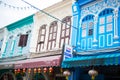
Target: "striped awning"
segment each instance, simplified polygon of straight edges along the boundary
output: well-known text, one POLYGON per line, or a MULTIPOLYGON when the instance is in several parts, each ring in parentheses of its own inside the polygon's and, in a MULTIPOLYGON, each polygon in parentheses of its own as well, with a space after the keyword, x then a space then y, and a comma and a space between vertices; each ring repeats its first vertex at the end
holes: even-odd
POLYGON ((75 67, 80 67, 78 66, 82 67, 87 66, 91 66, 95 65, 93 66, 106 65, 119 65, 120 63, 120 53, 102 53, 102 54, 88 55, 84 55, 78 56, 64 60, 62 63, 62 67, 64 68, 75 67))

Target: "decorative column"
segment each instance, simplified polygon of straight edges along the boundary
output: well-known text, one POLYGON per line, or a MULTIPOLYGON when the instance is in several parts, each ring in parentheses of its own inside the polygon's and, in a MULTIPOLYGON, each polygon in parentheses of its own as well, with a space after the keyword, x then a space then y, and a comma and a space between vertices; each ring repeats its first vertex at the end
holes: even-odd
POLYGON ((80 10, 79 3, 78 4, 77 0, 73 0, 72 3, 72 9, 73 19, 72 23, 73 21, 71 32, 72 32, 71 37, 71 45, 75 46, 79 46, 76 44, 79 43, 79 38, 80 40, 79 36, 80 38, 79 33, 80 25, 79 27, 80 15, 81 8, 80 10))
POLYGON ((14 52, 15 40, 16 35, 14 36, 13 37, 11 47, 11 51, 10 49, 11 53, 10 51, 10 56, 13 56, 14 55, 13 50, 14 52))
POLYGON ((6 40, 4 46, 5 46, 1 57, 4 58, 6 56, 6 52, 7 44, 8 42, 6 40))
POLYGON ((78 34, 77 41, 77 47, 81 49, 80 47, 81 43, 80 44, 81 38, 80 37, 82 33, 81 34, 82 23, 81 19, 79 23, 78 21, 79 25, 78 30, 77 36, 78 34))
POLYGON ((93 29, 94 33, 93 31, 94 35, 93 33, 94 38, 93 36, 94 40, 93 38, 94 45, 92 46, 96 47, 97 46, 96 41, 97 43, 97 28, 98 16, 95 16, 94 19, 94 31, 93 29))
POLYGON ((114 12, 114 39, 118 39, 119 38, 118 33, 118 9, 115 9, 114 12))
POLYGON ((98 20, 97 22, 98 18, 96 15, 94 18, 94 40, 92 41, 97 42, 96 35, 97 37, 96 33, 97 35, 97 24, 98 20))

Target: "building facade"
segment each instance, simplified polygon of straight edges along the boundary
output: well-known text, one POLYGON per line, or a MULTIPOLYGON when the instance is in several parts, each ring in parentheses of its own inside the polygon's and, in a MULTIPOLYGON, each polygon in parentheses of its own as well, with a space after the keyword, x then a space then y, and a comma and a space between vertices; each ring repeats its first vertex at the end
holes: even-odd
POLYGON ((63 71, 61 67, 62 51, 63 44, 70 44, 71 25, 72 19, 72 9, 71 11, 72 1, 70 0, 64 0, 62 1, 57 3, 49 7, 44 9, 43 11, 47 12, 49 14, 46 14, 39 12, 36 13, 34 19, 35 20, 34 25, 33 34, 32 41, 35 41, 32 44, 31 48, 32 48, 31 54, 30 58, 32 59, 36 59, 35 64, 35 66, 27 65, 32 69, 33 73, 30 73, 35 75, 36 76, 32 76, 31 79, 38 80, 42 78, 44 80, 65 80, 65 76, 63 75, 63 71), (41 73, 39 73, 39 68, 41 71, 41 73), (35 70, 37 70, 36 74, 35 71, 35 70), (56 18, 53 18, 54 17, 56 18), (40 76, 42 77, 39 77, 40 76))
POLYGON ((72 21, 72 11, 71 9, 72 5, 72 1, 68 0, 64 0, 62 1, 57 3, 49 7, 44 9, 43 11, 47 12, 49 14, 47 14, 40 12, 35 13, 35 14, 9 25, 5 27, 7 31, 6 36, 5 34, 6 38, 4 44, 4 49, 2 53, 1 52, 0 66, 7 66, 7 68, 3 69, 2 67, 1 70, 0 80, 8 79, 11 80, 64 80, 66 79, 64 75, 63 74, 64 69, 61 68, 62 54, 62 50, 63 44, 70 44, 71 25, 72 21))
POLYGON ((120 79, 119 75, 120 55, 119 47, 120 47, 119 43, 120 43, 120 19, 120 1, 118 0, 76 0, 72 5, 73 20, 72 27, 72 31, 71 44, 73 48, 73 57, 67 59, 62 62, 62 66, 65 68, 71 69, 71 73, 73 73, 72 78, 74 78, 70 80, 90 80, 90 77, 88 73, 90 69, 97 70, 98 74, 95 79, 96 80, 118 80, 120 79))
POLYGON ((62 1, 57 3, 49 7, 44 9, 43 11, 47 12, 49 14, 47 14, 40 12, 35 13, 35 15, 32 15, 25 18, 9 25, 4 27, 5 33, 3 36, 3 29, 0 30, 1 34, 0 39, 1 39, 0 46, 1 50, 0 57, 0 80, 7 80, 5 79, 12 80, 64 80, 66 79, 64 75, 63 74, 64 69, 61 68, 62 54, 62 50, 63 44, 70 44, 70 40, 71 36, 70 37, 71 32, 72 14, 72 8, 71 10, 72 5, 72 1, 68 0, 64 0, 62 1), (2 43, 2 47, 1 45, 2 43))
POLYGON ((30 52, 29 54, 30 50, 29 50, 30 45, 31 31, 33 27, 33 15, 30 16, 25 18, 9 25, 4 27, 5 28, 0 29, 4 31, 2 31, 0 37, 1 39, 1 45, 2 43, 1 48, 0 63, 0 72, 1 72, 0 76, 0 80, 21 80, 19 79, 23 77, 17 77, 17 75, 15 75, 14 70, 14 66, 15 64, 21 62, 19 61, 24 60, 28 58, 29 58, 30 52))
POLYGON ((3 47, 6 36, 5 36, 7 32, 6 28, 1 28, 0 31, 0 56, 3 56, 1 55, 4 51, 4 47, 3 47))

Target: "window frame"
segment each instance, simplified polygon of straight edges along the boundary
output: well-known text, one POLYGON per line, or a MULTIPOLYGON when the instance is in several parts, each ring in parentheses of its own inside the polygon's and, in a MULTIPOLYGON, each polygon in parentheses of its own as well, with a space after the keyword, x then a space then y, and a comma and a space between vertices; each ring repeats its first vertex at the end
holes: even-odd
POLYGON ((20 37, 18 44, 19 47, 23 47, 27 46, 27 43, 29 34, 21 34, 20 37))
POLYGON ((41 26, 39 30, 38 38, 36 50, 38 52, 44 49, 45 40, 46 34, 46 26, 48 25, 45 24, 41 26), (45 37, 43 39, 43 41, 41 41, 41 37, 45 37), (42 30, 45 30, 44 34, 43 32, 42 34, 42 30))
POLYGON ((68 44, 70 43, 70 39, 71 27, 71 22, 72 24, 71 17, 73 16, 66 16, 66 17, 62 19, 61 28, 60 34, 60 38, 59 42, 60 40, 59 44, 59 48, 60 48, 64 45, 63 44, 67 43, 68 44), (69 34, 67 36, 66 34, 68 30, 69 32, 69 34), (63 33, 64 31, 64 35, 63 33), (69 42, 67 42, 67 41, 68 41, 69 42))
POLYGON ((49 29, 48 39, 47 50, 50 50, 56 47, 56 41, 57 35, 58 25, 58 21, 54 21, 52 22, 51 23, 49 29))

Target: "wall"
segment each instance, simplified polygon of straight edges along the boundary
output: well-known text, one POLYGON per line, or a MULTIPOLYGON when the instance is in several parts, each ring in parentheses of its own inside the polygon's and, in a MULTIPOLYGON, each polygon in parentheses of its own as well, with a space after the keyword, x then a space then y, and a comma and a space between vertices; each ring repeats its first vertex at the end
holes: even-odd
POLYGON ((31 31, 33 27, 33 17, 32 19, 33 16, 34 15, 30 16, 21 20, 11 24, 7 26, 6 27, 7 31, 6 36, 6 41, 3 43, 5 43, 4 47, 5 45, 4 50, 4 52, 2 54, 2 58, 8 58, 6 57, 10 58, 9 57, 21 56, 22 55, 27 56, 28 53, 29 55, 29 47, 31 35, 31 31), (19 46, 20 36, 24 34, 28 34, 27 43, 27 45, 23 47, 19 46))
MULTIPOLYGON (((72 34, 73 35, 77 35, 76 36, 76 39, 74 43, 74 41, 75 37, 73 36, 72 39, 72 45, 74 45, 78 48, 76 49, 79 53, 80 51, 84 52, 86 50, 90 51, 94 50, 99 52, 100 51, 103 51, 107 49, 108 52, 112 50, 114 51, 115 50, 119 47, 119 39, 120 41, 119 34, 120 36, 119 29, 119 13, 120 1, 112 0, 99 0, 93 1, 91 0, 91 2, 88 0, 88 4, 87 2, 86 5, 80 5, 78 2, 80 1, 74 3, 72 6, 73 16, 73 26, 76 27, 77 27, 77 32, 72 34), (76 21, 79 24, 75 24, 76 21), (97 50, 99 49, 99 51, 97 50)), ((92 53, 94 53, 93 51, 92 53)))
MULTIPOLYGON (((31 50, 30 52, 35 53, 36 53, 36 45, 37 45, 38 36, 40 27, 44 24, 48 25, 45 27, 47 28, 46 31, 45 43, 44 46, 45 46, 43 50, 42 48, 41 54, 43 52, 51 51, 55 50, 59 50, 59 45, 60 41, 59 43, 60 38, 58 37, 60 37, 61 23, 62 19, 66 17, 67 16, 71 16, 72 14, 71 8, 72 2, 71 0, 64 0, 51 6, 43 10, 44 11, 53 16, 59 19, 60 20, 57 20, 53 18, 48 15, 45 14, 41 12, 37 12, 35 15, 34 19, 35 21, 34 25, 33 34, 34 36, 32 38, 32 42, 33 40, 35 41, 31 43, 31 48, 30 46, 31 50), (58 23, 58 30, 57 35, 58 33, 56 40, 57 38, 55 45, 56 43, 56 47, 55 48, 51 50, 47 50, 47 46, 48 42, 47 44, 48 39, 49 29, 51 22, 54 22, 52 21, 57 21, 58 23)), ((56 53, 57 52, 53 53, 56 54, 56 53)), ((38 53, 39 53, 41 52, 37 52, 38 53)), ((49 52, 47 53, 50 54, 49 52)))
POLYGON ((3 53, 5 46, 4 48, 6 38, 6 34, 7 32, 6 28, 1 28, 0 31, 0 58, 2 53, 3 53))

